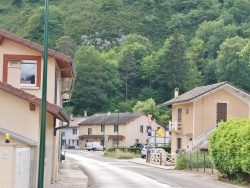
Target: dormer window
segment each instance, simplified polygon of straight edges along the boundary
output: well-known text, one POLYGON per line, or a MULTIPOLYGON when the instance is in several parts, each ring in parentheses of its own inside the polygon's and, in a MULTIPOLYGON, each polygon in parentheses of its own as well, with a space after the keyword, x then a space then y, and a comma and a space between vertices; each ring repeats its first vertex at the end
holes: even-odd
POLYGON ((9 55, 4 55, 3 77, 3 81, 12 85, 18 88, 35 88, 39 89, 40 87, 41 73, 41 57, 39 56, 35 56, 15 55, 11 55, 7 54, 9 55))

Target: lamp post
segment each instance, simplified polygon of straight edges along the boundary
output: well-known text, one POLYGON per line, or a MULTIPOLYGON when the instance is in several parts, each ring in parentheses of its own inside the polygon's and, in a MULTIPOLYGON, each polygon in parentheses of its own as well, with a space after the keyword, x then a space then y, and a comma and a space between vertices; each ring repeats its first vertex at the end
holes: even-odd
POLYGON ((44 180, 44 166, 45 150, 46 130, 46 115, 47 103, 46 105, 47 99, 47 71, 48 51, 48 27, 49 7, 49 0, 45 0, 45 6, 44 25, 44 43, 43 62, 43 76, 42 95, 41 115, 41 120, 40 137, 39 154, 39 158, 38 177, 38 183, 37 187, 39 188, 43 188, 44 180))
POLYGON ((119 110, 115 110, 115 112, 118 112, 118 116, 117 129, 117 149, 119 145, 119 140, 118 135, 119 131, 118 133, 119 127, 119 110))
POLYGON ((102 126, 103 134, 103 151, 104 153, 104 149, 105 145, 104 147, 105 139, 105 117, 103 117, 103 128, 102 126))

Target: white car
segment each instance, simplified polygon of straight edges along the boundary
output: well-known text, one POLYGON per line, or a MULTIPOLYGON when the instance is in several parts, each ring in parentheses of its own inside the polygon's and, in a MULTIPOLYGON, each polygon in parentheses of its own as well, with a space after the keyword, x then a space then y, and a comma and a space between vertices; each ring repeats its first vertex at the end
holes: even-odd
POLYGON ((146 158, 147 152, 148 151, 154 147, 150 145, 145 145, 141 151, 141 158, 144 158, 142 159, 146 158))
POLYGON ((104 145, 103 147, 103 144, 100 142, 87 142, 86 144, 86 148, 89 152, 91 150, 98 151, 102 151, 106 149, 104 145))

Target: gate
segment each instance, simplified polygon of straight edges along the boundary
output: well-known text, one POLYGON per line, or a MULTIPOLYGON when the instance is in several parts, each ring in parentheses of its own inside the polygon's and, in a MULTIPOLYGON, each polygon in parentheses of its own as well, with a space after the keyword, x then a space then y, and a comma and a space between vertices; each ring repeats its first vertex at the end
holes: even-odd
POLYGON ((17 148, 16 155, 16 164, 15 181, 15 188, 29 188, 30 174, 30 148, 28 147, 24 147, 26 148, 17 148))

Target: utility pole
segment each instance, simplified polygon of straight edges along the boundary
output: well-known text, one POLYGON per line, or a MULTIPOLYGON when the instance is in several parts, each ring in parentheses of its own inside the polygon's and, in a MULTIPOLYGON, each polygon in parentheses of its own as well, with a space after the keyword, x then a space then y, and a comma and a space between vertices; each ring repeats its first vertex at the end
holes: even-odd
POLYGON ((45 7, 44 26, 44 44, 43 63, 43 76, 42 95, 42 99, 41 114, 41 118, 40 137, 39 156, 39 160, 38 179, 38 188, 44 188, 43 183, 44 185, 44 163, 45 153, 46 127, 46 115, 47 103, 46 105, 47 99, 47 70, 48 50, 48 27, 49 7, 49 0, 45 0, 45 7))

